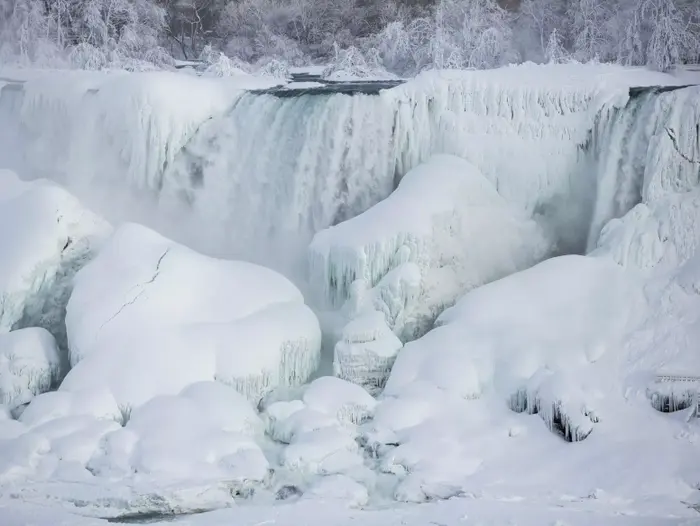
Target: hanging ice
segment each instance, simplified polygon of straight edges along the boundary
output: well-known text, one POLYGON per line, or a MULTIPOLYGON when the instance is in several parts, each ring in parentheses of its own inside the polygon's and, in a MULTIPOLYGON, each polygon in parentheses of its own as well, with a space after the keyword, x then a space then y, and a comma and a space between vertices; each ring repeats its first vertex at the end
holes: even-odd
MULTIPOLYGON (((405 294, 405 304, 396 309, 389 301, 385 308, 389 319, 403 318, 399 332, 407 325, 427 329, 440 311, 451 304, 464 291, 530 266, 552 251, 553 240, 547 238, 539 226, 522 212, 508 205, 493 187, 470 163, 453 156, 438 156, 408 173, 392 195, 363 214, 316 234, 310 248, 311 281, 336 305, 347 298, 351 283, 360 280, 371 286, 377 285, 391 270, 407 263, 415 264, 421 275, 421 286, 419 295, 405 294)), ((382 287, 392 290, 386 282, 382 287)))

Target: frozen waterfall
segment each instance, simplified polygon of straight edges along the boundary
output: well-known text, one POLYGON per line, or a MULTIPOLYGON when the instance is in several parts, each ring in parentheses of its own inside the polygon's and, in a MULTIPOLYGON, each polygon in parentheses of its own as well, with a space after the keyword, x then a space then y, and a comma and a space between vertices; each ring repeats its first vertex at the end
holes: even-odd
MULTIPOLYGON (((542 69, 522 67, 482 72, 433 72, 378 94, 305 94, 283 97, 244 91, 259 85, 162 73, 93 76, 69 72, 0 85, 0 163, 28 177, 50 177, 63 183, 74 193, 115 221, 130 220, 144 223, 211 255, 243 257, 287 270, 290 260, 299 260, 310 238, 319 230, 359 214, 389 195, 403 175, 435 154, 454 154, 474 164, 506 200, 531 215, 558 241, 558 253, 580 253, 595 247, 601 227, 639 203, 644 192, 654 192, 651 170, 678 172, 681 180, 690 168, 681 166, 672 148, 651 148, 652 142, 666 141, 665 122, 676 118, 673 97, 698 97, 692 89, 660 94, 644 89, 630 98, 630 86, 645 86, 658 80, 652 73, 604 66, 557 66, 555 75, 542 75, 542 69)), ((686 125, 677 128, 677 140, 686 146, 698 135, 686 125)))

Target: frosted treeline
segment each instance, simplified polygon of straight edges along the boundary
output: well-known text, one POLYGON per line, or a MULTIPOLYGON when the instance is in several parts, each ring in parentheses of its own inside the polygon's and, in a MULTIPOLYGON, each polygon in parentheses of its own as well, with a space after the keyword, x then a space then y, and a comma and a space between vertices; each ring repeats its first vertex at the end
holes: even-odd
POLYGON ((250 67, 274 73, 285 72, 284 65, 331 64, 330 72, 339 71, 361 76, 391 73, 408 76, 429 68, 490 68, 521 61, 555 62, 596 60, 631 65, 646 65, 664 71, 677 64, 700 62, 700 3, 695 0, 85 0, 0 0, 0 60, 95 69, 106 68, 143 69, 170 65, 173 59, 202 59, 224 73, 250 67))

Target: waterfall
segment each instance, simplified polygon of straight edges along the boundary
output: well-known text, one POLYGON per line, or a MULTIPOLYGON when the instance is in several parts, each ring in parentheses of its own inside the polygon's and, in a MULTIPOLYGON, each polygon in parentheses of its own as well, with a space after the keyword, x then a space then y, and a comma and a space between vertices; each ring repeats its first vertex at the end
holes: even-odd
POLYGON ((435 154, 454 154, 475 165, 506 200, 535 217, 559 242, 558 252, 584 252, 595 247, 599 232, 611 219, 622 216, 639 202, 677 187, 689 188, 695 175, 670 145, 664 128, 674 121, 679 145, 694 152, 695 123, 682 124, 677 105, 692 89, 663 93, 646 92, 630 97, 627 84, 607 84, 596 77, 600 72, 577 67, 579 78, 563 82, 511 75, 507 71, 428 74, 377 94, 305 94, 283 97, 232 89, 224 82, 173 75, 141 75, 69 76, 56 87, 55 79, 7 85, 0 90, 0 165, 16 169, 26 177, 51 177, 113 220, 137 220, 206 253, 255 260, 279 268, 278 262, 302 256, 309 239, 319 230, 359 214, 389 195, 403 175, 435 154), (191 105, 174 104, 176 91, 190 93, 191 105))

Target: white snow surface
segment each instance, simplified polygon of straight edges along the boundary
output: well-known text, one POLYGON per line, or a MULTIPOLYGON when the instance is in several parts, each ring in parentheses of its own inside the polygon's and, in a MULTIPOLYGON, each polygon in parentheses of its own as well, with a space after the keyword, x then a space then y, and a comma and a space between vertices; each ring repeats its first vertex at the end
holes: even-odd
POLYGON ((40 328, 25 328, 0 335, 0 403, 10 409, 14 409, 22 405, 29 403, 34 396, 43 393, 56 386, 59 379, 61 364, 59 351, 55 339, 47 330, 40 328))
POLYGON ((175 394, 192 382, 217 380, 233 386, 250 399, 256 401, 277 386, 293 386, 304 382, 316 368, 319 358, 321 337, 317 319, 305 304, 299 290, 284 277, 268 269, 246 262, 223 260, 206 257, 136 224, 125 224, 118 228, 98 256, 76 276, 74 290, 69 302, 66 319, 73 368, 61 386, 62 390, 82 389, 91 386, 109 385, 120 406, 131 407, 140 405, 157 395, 175 394))
POLYGON ((111 228, 104 220, 80 204, 76 198, 54 183, 44 180, 25 182, 8 170, 0 170, 0 244, 3 248, 0 260, 0 331, 5 332, 17 328, 39 326, 48 329, 65 349, 64 311, 72 288, 72 279, 76 272, 91 259, 111 228))

